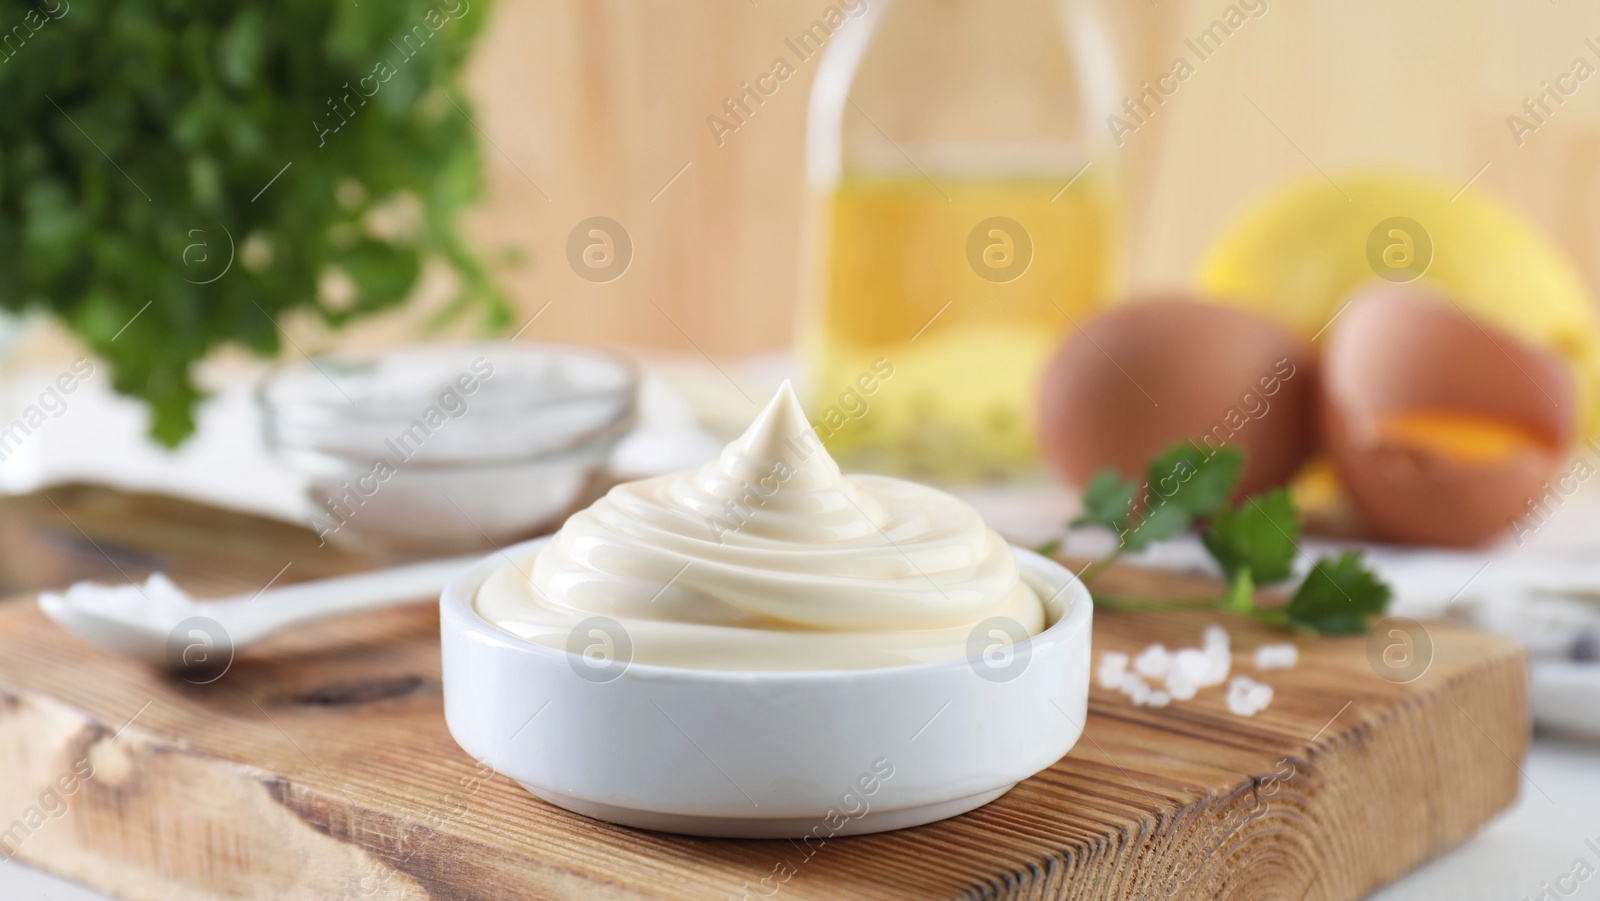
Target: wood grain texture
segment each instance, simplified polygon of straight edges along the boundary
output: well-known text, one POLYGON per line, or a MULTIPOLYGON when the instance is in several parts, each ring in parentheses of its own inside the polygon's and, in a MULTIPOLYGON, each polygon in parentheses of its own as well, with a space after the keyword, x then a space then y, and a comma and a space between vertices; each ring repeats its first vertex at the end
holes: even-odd
MULTIPOLYGON (((1458 627, 1429 623, 1435 657, 1423 678, 1400 686, 1373 675, 1362 639, 1300 640, 1301 664, 1291 672, 1263 675, 1278 691, 1270 709, 1248 720, 1227 714, 1218 688, 1167 709, 1138 708, 1096 687, 1084 737, 1067 757, 990 805, 953 820, 883 835, 826 841, 807 854, 794 842, 691 839, 611 827, 552 808, 480 766, 452 743, 442 722, 435 608, 425 604, 287 633, 241 656, 222 680, 203 686, 92 652, 45 620, 27 596, 0 603, 0 811, 0 833, 38 807, 44 814, 12 850, 22 860, 129 900, 374 898, 439 901, 518 898, 697 899, 774 896, 793 899, 1126 898, 1356 899, 1464 839, 1515 798, 1528 737, 1525 661, 1517 645, 1458 627), (80 761, 88 761, 92 776, 46 800, 80 761), (781 863, 794 867, 791 879, 760 885, 781 863)), ((188 517, 213 517, 217 527, 163 557, 180 574, 212 555, 212 547, 256 540, 256 558, 188 577, 195 591, 243 590, 263 583, 289 556, 313 552, 289 531, 238 532, 248 517, 190 508, 188 517)), ((1207 615, 1100 615, 1094 633, 1096 650, 1196 644, 1207 615)), ((65 511, 111 554, 109 533, 129 534, 93 491, 65 511)), ((1205 582, 1115 571, 1116 590, 1194 594, 1205 582)), ((1231 620, 1237 667, 1255 646, 1284 634, 1231 620)), ((150 511, 137 498, 122 506, 124 516, 150 511)), ((153 523, 135 538, 165 532, 153 523)))

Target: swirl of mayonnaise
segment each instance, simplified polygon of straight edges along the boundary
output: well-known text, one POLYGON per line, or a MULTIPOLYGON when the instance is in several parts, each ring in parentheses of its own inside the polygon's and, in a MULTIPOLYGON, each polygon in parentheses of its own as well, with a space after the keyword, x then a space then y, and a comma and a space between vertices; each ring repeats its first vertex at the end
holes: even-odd
POLYGON ((590 507, 573 515, 533 558, 493 572, 475 598, 481 617, 514 635, 562 648, 574 627, 590 617, 607 616, 625 629, 634 662, 709 669, 800 670, 870 668, 966 657, 973 626, 992 617, 1004 617, 1031 636, 1046 625, 1040 597, 1022 581, 1012 549, 969 505, 942 491, 885 476, 844 476, 822 446, 787 382, 742 436, 700 469, 619 485, 590 507))

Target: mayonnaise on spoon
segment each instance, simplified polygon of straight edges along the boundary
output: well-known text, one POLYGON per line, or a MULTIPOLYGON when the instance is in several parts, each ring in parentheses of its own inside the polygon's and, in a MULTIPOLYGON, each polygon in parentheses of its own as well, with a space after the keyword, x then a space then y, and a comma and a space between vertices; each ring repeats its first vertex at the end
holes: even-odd
POLYGON ((491 574, 475 598, 479 615, 514 635, 562 648, 576 625, 593 616, 610 617, 627 632, 633 662, 695 668, 786 671, 885 667, 966 657, 973 626, 991 617, 1005 617, 1031 636, 1046 626, 1039 596, 1021 580, 1012 548, 965 502, 932 488, 884 476, 844 476, 818 440, 787 381, 744 434, 700 469, 619 485, 590 507, 574 515, 537 554, 491 574))

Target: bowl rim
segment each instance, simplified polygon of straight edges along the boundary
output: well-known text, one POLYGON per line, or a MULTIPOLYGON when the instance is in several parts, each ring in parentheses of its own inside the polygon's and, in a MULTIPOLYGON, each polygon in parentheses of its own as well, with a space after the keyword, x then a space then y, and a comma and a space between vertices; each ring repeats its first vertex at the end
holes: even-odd
MULTIPOLYGON (((637 427, 637 416, 630 413, 582 436, 579 443, 521 454, 486 457, 452 457, 435 460, 408 460, 405 465, 408 470, 435 473, 552 463, 609 453, 637 427)), ((268 436, 268 447, 280 458, 318 457, 356 464, 353 471, 370 472, 372 457, 343 453, 323 448, 284 444, 274 436, 268 436)), ((308 474, 307 469, 292 467, 297 473, 308 474)), ((604 469, 605 460, 598 464, 604 469)))
MULTIPOLYGON (((615 396, 625 401, 624 419, 635 413, 642 372, 636 362, 624 355, 604 348, 568 343, 488 338, 406 342, 369 347, 343 349, 274 363, 258 376, 250 394, 265 418, 274 418, 276 410, 305 410, 338 409, 343 417, 351 415, 349 404, 341 399, 280 401, 270 396, 272 386, 290 371, 309 367, 321 371, 320 363, 343 357, 388 357, 430 352, 465 351, 480 348, 511 352, 523 356, 544 355, 562 358, 586 358, 614 366, 622 381, 617 386, 584 391, 533 404, 526 401, 489 406, 496 409, 532 408, 555 406, 583 398, 615 396)), ((398 410, 411 411, 411 405, 375 402, 358 405, 354 412, 361 419, 381 419, 398 410)))
MULTIPOLYGON (((804 684, 825 681, 889 680, 939 675, 972 666, 970 658, 963 656, 947 660, 882 667, 816 670, 731 670, 684 667, 631 661, 624 665, 617 679, 633 675, 655 682, 718 684, 804 684)), ((497 642, 524 653, 571 665, 572 652, 550 647, 507 632, 481 616, 475 606, 476 593, 491 573, 551 541, 554 535, 546 535, 493 551, 454 577, 441 593, 441 631, 451 629, 451 609, 468 620, 462 631, 497 642)), ((1044 604, 1065 593, 1061 616, 1044 629, 1013 645, 1032 654, 1036 645, 1050 645, 1091 626, 1093 607, 1092 596, 1075 573, 1055 560, 1008 542, 1021 567, 1037 566, 1062 579, 1062 585, 1044 604)))

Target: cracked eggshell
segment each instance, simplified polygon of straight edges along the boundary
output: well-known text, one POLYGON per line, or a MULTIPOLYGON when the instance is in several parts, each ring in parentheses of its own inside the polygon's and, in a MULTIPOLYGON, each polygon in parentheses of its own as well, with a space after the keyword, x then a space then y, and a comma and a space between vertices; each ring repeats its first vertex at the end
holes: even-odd
POLYGON ((1328 329, 1322 367, 1320 415, 1325 444, 1351 497, 1369 525, 1380 537, 1399 542, 1466 547, 1482 545, 1508 530, 1544 492, 1543 483, 1555 474, 1563 453, 1574 441, 1579 415, 1572 370, 1556 355, 1525 343, 1484 321, 1474 319, 1446 298, 1418 288, 1384 285, 1359 293, 1328 329), (1514 425, 1539 439, 1539 444, 1498 460, 1467 462, 1384 439, 1379 428, 1383 417, 1417 410, 1475 414, 1514 425))

